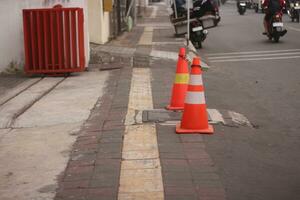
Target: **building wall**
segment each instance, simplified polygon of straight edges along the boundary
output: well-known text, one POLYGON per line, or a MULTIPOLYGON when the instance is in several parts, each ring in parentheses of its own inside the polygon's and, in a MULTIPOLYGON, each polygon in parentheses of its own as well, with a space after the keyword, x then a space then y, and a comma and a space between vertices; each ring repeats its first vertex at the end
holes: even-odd
POLYGON ((136 0, 138 4, 142 7, 147 7, 149 4, 149 0, 136 0))
POLYGON ((84 8, 85 17, 85 49, 86 65, 89 60, 89 40, 88 27, 87 18, 88 20, 87 11, 87 4, 86 0, 1 0, 0 7, 0 22, 1 26, 0 35, 0 73, 9 67, 18 67, 23 69, 24 63, 24 47, 23 28, 22 9, 35 8, 52 7, 57 4, 61 4, 65 7, 79 7, 84 8))
POLYGON ((89 32, 90 42, 91 42, 99 44, 103 44, 107 42, 109 38, 109 29, 110 31, 109 24, 109 13, 103 11, 103 0, 88 0, 88 14, 89 32))

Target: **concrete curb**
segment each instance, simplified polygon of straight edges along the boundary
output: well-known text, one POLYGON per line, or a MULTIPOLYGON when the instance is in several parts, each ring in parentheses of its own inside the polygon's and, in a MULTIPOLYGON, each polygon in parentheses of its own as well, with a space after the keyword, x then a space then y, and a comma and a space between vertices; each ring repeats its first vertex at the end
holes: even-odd
POLYGON ((201 66, 204 71, 207 71, 210 67, 203 59, 198 53, 196 49, 192 43, 193 42, 189 41, 189 45, 186 44, 186 42, 184 42, 185 46, 187 46, 188 50, 188 52, 187 56, 190 63, 192 63, 192 61, 193 57, 197 57, 197 56, 201 58, 201 66))

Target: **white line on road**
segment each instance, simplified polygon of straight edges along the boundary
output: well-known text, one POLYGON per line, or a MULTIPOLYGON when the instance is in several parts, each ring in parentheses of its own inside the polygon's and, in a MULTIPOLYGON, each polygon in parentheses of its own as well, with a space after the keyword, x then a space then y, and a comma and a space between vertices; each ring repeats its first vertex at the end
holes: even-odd
POLYGON ((244 55, 230 56, 226 56, 212 57, 208 57, 209 60, 213 60, 233 58, 247 58, 260 57, 275 56, 293 55, 297 55, 300 54, 300 50, 299 52, 282 53, 268 54, 252 55, 244 55))
POLYGON ((286 26, 286 28, 296 31, 300 32, 300 29, 288 26, 286 26))
POLYGON ((296 59, 300 58, 300 56, 290 56, 286 57, 276 57, 260 58, 252 58, 246 59, 248 58, 242 59, 244 58, 238 59, 229 59, 217 60, 213 60, 209 61, 212 63, 223 62, 233 62, 248 61, 253 61, 268 60, 274 60, 289 59, 296 59))
POLYGON ((207 56, 212 56, 233 55, 246 54, 250 54, 269 53, 286 52, 291 52, 300 51, 300 49, 287 49, 285 50, 270 50, 258 51, 254 51, 238 52, 230 52, 216 53, 212 53, 204 54, 207 56))

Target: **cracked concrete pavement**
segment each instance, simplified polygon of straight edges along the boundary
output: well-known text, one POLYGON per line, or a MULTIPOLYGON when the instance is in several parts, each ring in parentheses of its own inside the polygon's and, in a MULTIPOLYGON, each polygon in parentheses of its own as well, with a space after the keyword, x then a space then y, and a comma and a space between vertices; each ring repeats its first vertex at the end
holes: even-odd
POLYGON ((90 112, 99 98, 103 95, 107 80, 109 76, 109 72, 101 72, 98 70, 91 70, 88 72, 78 74, 65 78, 56 78, 52 77, 44 78, 39 81, 35 78, 16 86, 0 96, 1 101, 0 108, 0 161, 0 200, 27 199, 53 199, 57 186, 57 180, 59 176, 64 170, 66 166, 72 146, 76 139, 76 134, 80 129, 82 125, 89 116, 90 112))

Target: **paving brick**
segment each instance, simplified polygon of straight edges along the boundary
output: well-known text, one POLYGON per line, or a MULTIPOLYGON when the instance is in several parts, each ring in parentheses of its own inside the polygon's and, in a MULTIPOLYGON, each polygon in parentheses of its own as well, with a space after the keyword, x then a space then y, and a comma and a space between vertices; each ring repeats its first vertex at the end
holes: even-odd
POLYGON ((80 155, 85 154, 94 154, 98 152, 98 148, 94 147, 96 146, 90 147, 86 146, 86 148, 79 148, 73 149, 71 153, 71 157, 80 155))
POLYGON ((174 195, 178 196, 187 195, 196 194, 196 190, 192 187, 165 187, 164 189, 166 197, 168 195, 174 195))
POLYGON ((218 188, 222 188, 223 186, 223 185, 220 180, 215 179, 215 180, 200 179, 197 179, 193 180, 194 185, 196 188, 199 187, 205 187, 218 188))
POLYGON ((205 152, 207 151, 185 151, 185 155, 187 159, 209 159, 210 157, 208 153, 205 152))
POLYGON ((97 179, 100 180, 107 180, 111 179, 114 180, 118 180, 120 175, 118 174, 120 173, 113 173, 113 171, 109 172, 101 172, 95 173, 90 177, 95 180, 97 179))
POLYGON ((158 140, 157 138, 159 144, 170 143, 180 143, 180 140, 178 136, 174 135, 168 135, 160 134, 160 132, 157 136, 158 140))
POLYGON ((100 186, 100 188, 96 188, 88 189, 87 196, 87 200, 116 200, 117 198, 117 193, 118 191, 116 187, 101 188, 100 186))
POLYGON ((163 169, 162 173, 164 178, 167 178, 181 180, 192 180, 192 177, 189 171, 181 171, 180 173, 176 171, 166 171, 163 169))
POLYGON ((70 167, 82 166, 91 165, 95 165, 96 155, 97 154, 79 154, 79 155, 71 157, 71 158, 68 165, 70 167))
POLYGON ((158 179, 145 179, 141 178, 137 179, 133 179, 129 178, 131 179, 121 179, 120 181, 120 185, 119 189, 120 193, 133 192, 131 193, 150 192, 161 192, 163 191, 163 187, 162 182, 158 179))
POLYGON ((181 144, 179 143, 159 143, 158 148, 159 148, 159 152, 172 153, 179 153, 183 152, 183 148, 181 144))
POLYGON ((124 122, 126 118, 126 117, 125 113, 124 115, 121 115, 117 113, 110 113, 107 117, 106 119, 109 120, 120 120, 124 122))
POLYGON ((82 180, 86 180, 90 178, 93 172, 94 168, 94 166, 76 166, 74 167, 68 167, 65 173, 64 181, 73 181, 82 180))
POLYGON ((71 189, 79 189, 88 188, 89 184, 89 180, 82 180, 78 181, 75 181, 61 182, 59 186, 60 186, 60 189, 58 190, 71 189))
POLYGON ((124 125, 124 121, 120 120, 105 120, 104 127, 107 126, 108 127, 113 126, 111 127, 116 126, 123 126, 124 125))
POLYGON ((99 142, 102 143, 122 143, 123 141, 123 137, 121 135, 117 135, 115 136, 110 136, 100 137, 99 142))
POLYGON ((184 151, 205 151, 205 144, 203 143, 181 143, 181 144, 183 147, 184 151))
POLYGON ((117 187, 119 184, 119 179, 116 178, 112 179, 106 179, 110 176, 102 176, 100 179, 99 177, 91 180, 89 186, 93 188, 104 187, 117 187))
POLYGON ((160 163, 159 159, 143 159, 139 160, 123 160, 121 166, 122 170, 127 169, 152 169, 159 168, 160 170, 160 163))
POLYGON ((162 200, 164 199, 164 195, 163 192, 142 192, 140 193, 119 193, 118 198, 120 200, 154 200, 162 200))
POLYGON ((121 166, 120 167, 121 162, 120 164, 120 159, 103 159, 107 161, 105 162, 104 163, 102 159, 102 162, 97 162, 95 167, 94 169, 94 173, 103 173, 101 172, 106 173, 104 172, 111 173, 119 173, 121 166))
POLYGON ((122 157, 122 152, 101 152, 97 154, 97 160, 100 159, 121 159, 122 157))
POLYGON ((124 145, 120 142, 121 143, 103 143, 99 144, 99 146, 98 150, 99 154, 102 153, 107 153, 114 152, 119 153, 117 152, 122 152, 122 145, 124 145))
POLYGON ((196 143, 203 142, 203 136, 199 134, 182 134, 181 133, 180 138, 183 143, 196 143))
POLYGON ((99 146, 97 157, 97 160, 102 159, 121 159, 122 157, 122 143, 101 143, 99 146))
POLYGON ((164 170, 165 171, 174 171, 178 172, 185 171, 189 171, 189 166, 187 160, 173 159, 162 159, 161 162, 162 167, 164 170))
POLYGON ((198 159, 188 159, 188 162, 191 167, 195 167, 195 168, 203 166, 214 166, 214 164, 211 158, 209 157, 210 158, 198 159))
MULTIPOLYGON (((77 140, 75 144, 74 143, 74 148, 79 149, 84 148, 82 149, 86 148, 90 148, 97 147, 97 139, 94 139, 92 136, 91 138, 82 140, 81 138, 81 140, 77 140)), ((95 136, 94 136, 95 138, 97 137, 95 136)))
POLYGON ((121 162, 121 158, 117 159, 97 159, 96 161, 96 165, 105 166, 109 166, 113 167, 120 166, 121 162))
POLYGON ((190 167, 191 172, 194 173, 215 173, 217 171, 216 167, 208 165, 203 165, 200 167, 190 167))
POLYGON ((86 197, 88 191, 86 190, 88 189, 65 189, 65 190, 57 192, 55 199, 56 200, 87 200, 86 197))
POLYGON ((104 121, 98 120, 96 121, 98 122, 90 125, 85 125, 84 130, 84 131, 89 132, 94 131, 92 132, 97 132, 102 130, 103 125, 104 121))
POLYGON ((81 131, 80 132, 78 135, 78 137, 90 137, 94 136, 96 137, 100 135, 101 133, 101 129, 98 129, 88 130, 85 129, 81 131))
POLYGON ((107 119, 104 123, 102 131, 103 130, 118 130, 123 129, 125 128, 124 123, 123 121, 119 120, 109 121, 107 119))
POLYGON ((137 151, 126 151, 122 153, 122 159, 128 160, 139 159, 154 159, 159 158, 159 154, 157 150, 149 150, 141 151, 143 150, 139 150, 137 151))
POLYGON ((167 152, 161 152, 160 155, 159 155, 161 159, 185 159, 185 154, 182 152, 177 153, 167 152))
POLYGON ((203 186, 205 187, 197 187, 197 191, 199 198, 199 200, 225 200, 226 198, 226 194, 224 189, 223 188, 213 187, 207 187, 203 186))
POLYGON ((87 151, 92 151, 97 150, 98 146, 98 145, 97 143, 89 144, 85 144, 75 143, 73 150, 74 151, 82 151, 80 152, 87 151))
POLYGON ((192 174, 193 180, 198 180, 202 181, 209 180, 217 180, 217 181, 219 180, 219 176, 215 173, 211 172, 198 172, 192 171, 192 174))
MULTIPOLYGON (((93 141, 97 141, 97 135, 92 135, 94 134, 90 135, 86 134, 88 135, 79 136, 76 141, 77 142, 83 142, 81 141, 88 143, 93 143, 93 141)), ((99 130, 99 134, 100 136, 100 132, 99 130)))
POLYGON ((195 194, 182 194, 184 195, 180 194, 175 194, 177 195, 165 195, 165 198, 163 199, 168 200, 198 200, 197 195, 195 194))
POLYGON ((164 187, 194 187, 194 183, 190 177, 186 177, 186 179, 179 179, 175 176, 176 177, 164 177, 163 179, 163 183, 164 187))

